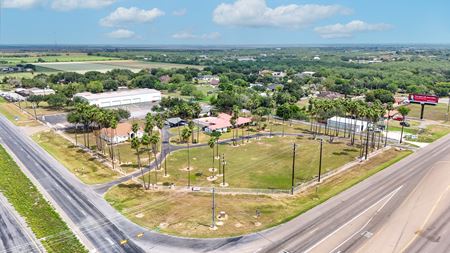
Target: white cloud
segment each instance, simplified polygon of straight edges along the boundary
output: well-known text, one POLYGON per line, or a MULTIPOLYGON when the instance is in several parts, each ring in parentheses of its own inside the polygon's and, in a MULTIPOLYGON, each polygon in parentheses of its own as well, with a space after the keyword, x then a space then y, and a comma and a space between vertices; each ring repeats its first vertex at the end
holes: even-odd
POLYGON ((388 24, 381 23, 375 24, 370 24, 363 21, 358 20, 354 20, 346 24, 337 23, 337 24, 319 27, 317 27, 313 30, 316 32, 323 38, 331 39, 334 38, 339 38, 352 37, 353 34, 358 32, 377 31, 383 31, 391 28, 392 26, 388 24))
POLYGON ((107 34, 110 38, 119 39, 127 39, 135 37, 135 32, 125 29, 119 29, 114 31, 113 31, 107 34))
POLYGON ((150 22, 159 17, 164 15, 165 13, 157 8, 149 9, 150 10, 141 9, 134 7, 129 8, 119 7, 115 11, 111 13, 106 17, 100 20, 100 24, 107 27, 120 26, 124 24, 131 23, 145 23, 150 22))
POLYGON ((34 7, 42 3, 42 0, 1 0, 2 6, 2 7, 7 8, 14 8, 25 9, 34 7))
POLYGON ((51 4, 51 7, 56 10, 66 11, 76 9, 95 9, 103 7, 108 6, 114 3, 117 0, 53 0, 51 4))
POLYGON ((187 9, 178 9, 180 10, 176 10, 171 13, 175 16, 185 16, 187 13, 187 9))
POLYGON ((221 37, 221 34, 217 32, 208 33, 200 34, 195 34, 189 31, 182 31, 172 35, 172 38, 177 39, 185 39, 183 40, 192 39, 213 40, 218 39, 221 37))
POLYGON ((299 5, 293 4, 280 6, 273 8, 267 6, 266 0, 238 0, 231 4, 223 3, 216 7, 213 13, 213 21, 218 24, 232 26, 259 27, 293 27, 297 28, 312 24, 316 21, 330 17, 339 14, 346 15, 351 13, 350 9, 337 5, 319 5, 313 4, 299 5))

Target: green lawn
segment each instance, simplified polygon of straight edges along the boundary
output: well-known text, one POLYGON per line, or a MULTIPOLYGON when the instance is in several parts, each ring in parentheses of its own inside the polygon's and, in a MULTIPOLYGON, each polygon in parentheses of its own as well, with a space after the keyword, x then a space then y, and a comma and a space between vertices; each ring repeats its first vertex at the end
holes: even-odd
POLYGON ((294 196, 284 196, 216 194, 216 201, 217 213, 224 210, 228 216, 223 225, 215 231, 210 230, 211 220, 211 194, 201 193, 191 193, 171 191, 158 192, 154 191, 143 191, 141 186, 132 182, 121 184, 111 189, 105 197, 113 206, 132 221, 142 226, 164 233, 189 237, 220 237, 235 236, 263 230, 288 221, 312 208, 405 157, 411 153, 410 151, 397 151, 392 149, 371 159, 367 163, 358 164, 353 168, 322 183, 317 189, 313 188, 294 196), (255 214, 256 210, 261 211, 261 216, 256 219, 255 214))
POLYGON ((14 124, 18 126, 37 126, 40 124, 34 120, 32 116, 23 112, 15 105, 6 101, 2 98, 0 98, 0 114, 2 114, 9 120, 14 124))
POLYGON ((45 149, 45 150, 59 161, 70 171, 82 181, 87 184, 96 184, 108 182, 118 178, 119 174, 97 161, 88 154, 78 148, 73 146, 70 142, 52 131, 42 132, 32 135, 32 139, 45 149))
MULTIPOLYGON (((424 115, 424 119, 440 121, 445 121, 447 118, 447 111, 448 105, 446 104, 439 103, 438 105, 434 106, 425 106, 424 115)), ((420 116, 421 109, 421 105, 417 104, 411 104, 407 106, 411 109, 411 110, 408 116, 413 117, 419 118, 420 116)))
POLYGON ((58 214, 43 197, 36 188, 7 153, 4 148, 0 145, 0 190, 17 211, 24 219, 35 235, 41 241, 47 252, 64 253, 88 252, 63 221, 58 214))
MULTIPOLYGON (((219 153, 224 154, 227 162, 226 167, 226 180, 230 185, 230 187, 255 188, 261 188, 290 189, 291 183, 292 147, 294 142, 298 144, 296 172, 295 180, 297 184, 309 180, 317 175, 318 171, 319 157, 319 141, 305 138, 285 137, 276 137, 272 138, 264 138, 260 140, 253 140, 249 143, 234 148, 231 144, 223 144, 219 145, 219 153)), ((324 142, 323 159, 323 172, 329 171, 337 168, 355 159, 359 154, 359 150, 355 147, 350 147, 343 143, 332 143, 324 142)), ((212 151, 210 147, 199 147, 190 149, 191 166, 193 169, 191 172, 191 182, 195 185, 210 185, 206 178, 212 174, 207 170, 212 167, 212 151)), ((187 150, 182 150, 173 153, 168 158, 167 163, 168 171, 171 176, 163 180, 178 185, 187 185, 187 172, 182 168, 187 168, 187 150)), ((218 168, 217 160, 215 160, 215 167, 218 168)), ((221 178, 215 183, 217 184, 221 182, 221 178)))

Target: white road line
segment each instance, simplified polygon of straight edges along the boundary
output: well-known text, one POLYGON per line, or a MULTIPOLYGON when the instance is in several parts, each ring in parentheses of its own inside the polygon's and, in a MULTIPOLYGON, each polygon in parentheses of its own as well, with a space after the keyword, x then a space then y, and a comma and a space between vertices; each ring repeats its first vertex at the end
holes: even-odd
MULTIPOLYGON (((309 248, 304 251, 304 253, 310 252, 313 249, 329 238, 335 234, 343 228, 361 216, 369 210, 383 201, 388 197, 388 201, 387 202, 383 204, 381 208, 377 210, 377 212, 386 205, 386 203, 404 186, 402 185, 396 189, 390 193, 389 193, 375 203, 370 206, 357 215, 347 222, 319 241, 309 248)), ((348 241, 351 237, 347 239, 348 241)))

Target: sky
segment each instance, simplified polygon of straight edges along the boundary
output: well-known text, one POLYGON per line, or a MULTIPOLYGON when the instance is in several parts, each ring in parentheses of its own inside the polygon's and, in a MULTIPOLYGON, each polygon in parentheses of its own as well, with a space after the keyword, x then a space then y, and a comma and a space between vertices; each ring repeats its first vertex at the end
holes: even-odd
POLYGON ((433 0, 429 1, 413 0, 344 0, 340 1, 314 0, 305 1, 295 0, 1 0, 0 19, 0 44, 59 44, 158 45, 259 45, 267 44, 276 45, 301 44, 378 44, 415 43, 446 44, 450 43, 450 0, 433 0))

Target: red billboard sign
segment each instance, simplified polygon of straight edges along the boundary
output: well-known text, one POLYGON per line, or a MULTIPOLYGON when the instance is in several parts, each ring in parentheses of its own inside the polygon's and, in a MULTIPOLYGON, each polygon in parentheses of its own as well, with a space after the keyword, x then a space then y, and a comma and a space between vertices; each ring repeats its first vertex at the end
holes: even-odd
POLYGON ((409 97, 409 102, 412 103, 425 104, 434 105, 438 104, 439 98, 439 97, 432 95, 413 94, 410 94, 409 97))

